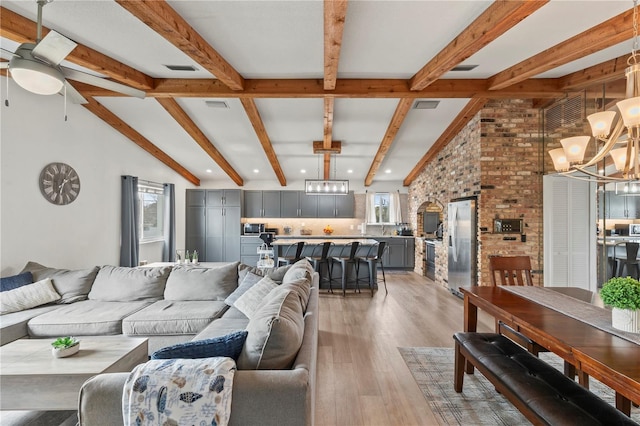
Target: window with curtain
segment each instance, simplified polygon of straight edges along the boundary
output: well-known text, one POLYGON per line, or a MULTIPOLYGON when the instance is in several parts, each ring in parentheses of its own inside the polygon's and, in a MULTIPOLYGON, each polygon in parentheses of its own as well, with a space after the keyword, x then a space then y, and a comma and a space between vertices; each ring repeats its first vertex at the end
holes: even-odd
POLYGON ((375 193, 371 193, 366 195, 366 213, 367 223, 372 224, 393 224, 402 222, 401 207, 400 208, 399 194, 394 192, 379 192, 375 193))
POLYGON ((165 210, 164 203, 165 199, 163 185, 151 182, 138 181, 138 198, 140 215, 139 220, 139 224, 140 234, 139 238, 140 242, 144 242, 159 241, 164 239, 164 214, 165 210))

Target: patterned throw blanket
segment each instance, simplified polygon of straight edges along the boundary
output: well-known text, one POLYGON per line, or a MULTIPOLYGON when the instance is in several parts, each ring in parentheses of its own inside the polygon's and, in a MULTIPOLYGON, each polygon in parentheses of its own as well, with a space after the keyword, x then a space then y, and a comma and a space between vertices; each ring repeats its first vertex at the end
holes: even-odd
POLYGON ((236 370, 236 364, 232 358, 222 357, 216 358, 153 360, 137 366, 129 376, 125 384, 123 394, 123 417, 125 426, 154 425, 170 426, 187 425, 204 425, 218 426, 227 425, 230 417, 233 378, 236 370))

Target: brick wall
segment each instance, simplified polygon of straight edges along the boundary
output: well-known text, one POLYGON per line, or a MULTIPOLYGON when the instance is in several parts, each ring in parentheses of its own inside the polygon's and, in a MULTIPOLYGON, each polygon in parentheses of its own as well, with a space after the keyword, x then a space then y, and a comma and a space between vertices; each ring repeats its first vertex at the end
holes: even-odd
MULTIPOLYGON (((445 206, 444 217, 444 242, 448 238, 446 206, 451 199, 478 195, 478 284, 489 285, 488 264, 488 255, 525 254, 531 256, 533 270, 542 270, 542 184, 543 144, 539 134, 539 109, 533 108, 531 100, 495 100, 489 102, 422 172, 409 187, 409 212, 414 229, 418 229, 417 222, 419 210, 423 203, 436 201, 445 206), (518 234, 516 241, 504 241, 505 235, 492 233, 495 218, 509 218, 524 219, 526 242, 522 242, 518 234)), ((436 246, 436 282, 447 288, 447 243, 436 246)), ((416 240, 416 273, 423 273, 423 241, 416 240)), ((533 275, 537 284, 541 283, 542 277, 541 273, 533 275)))

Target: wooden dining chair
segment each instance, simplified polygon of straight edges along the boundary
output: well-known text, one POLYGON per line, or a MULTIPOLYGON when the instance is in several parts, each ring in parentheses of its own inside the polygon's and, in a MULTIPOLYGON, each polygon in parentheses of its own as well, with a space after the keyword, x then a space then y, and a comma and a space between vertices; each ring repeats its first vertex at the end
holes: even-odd
POLYGON ((533 286, 531 270, 531 261, 529 256, 489 256, 489 266, 491 283, 493 286, 500 285, 533 286), (500 281, 496 281, 496 273, 500 281))

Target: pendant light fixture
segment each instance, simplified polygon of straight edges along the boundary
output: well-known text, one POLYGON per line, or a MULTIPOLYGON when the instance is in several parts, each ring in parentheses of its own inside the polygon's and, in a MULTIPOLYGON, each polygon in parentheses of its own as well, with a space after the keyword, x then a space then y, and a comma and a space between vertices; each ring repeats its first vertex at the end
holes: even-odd
POLYGON ((320 179, 320 155, 319 153, 318 162, 318 179, 305 179, 305 193, 309 195, 347 195, 349 192, 349 180, 337 179, 336 176, 336 159, 334 153, 334 162, 333 160, 334 168, 334 179, 320 179))

